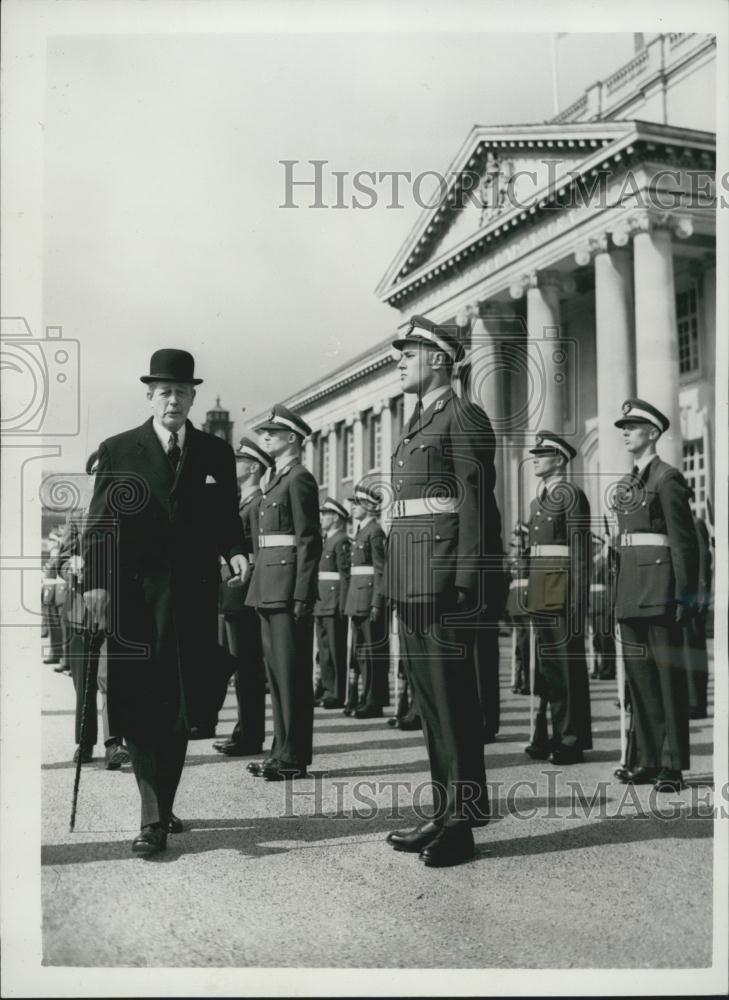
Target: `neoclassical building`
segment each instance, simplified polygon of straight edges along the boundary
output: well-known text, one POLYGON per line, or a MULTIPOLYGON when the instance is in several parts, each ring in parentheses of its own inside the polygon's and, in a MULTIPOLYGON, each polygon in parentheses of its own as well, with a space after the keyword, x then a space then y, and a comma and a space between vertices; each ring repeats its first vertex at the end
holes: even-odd
POLYGON ((532 486, 528 450, 539 427, 563 433, 579 451, 570 471, 585 488, 597 519, 605 511, 611 483, 627 466, 621 439, 613 425, 625 397, 646 396, 670 417, 672 426, 658 448, 666 460, 682 467, 695 491, 695 510, 703 516, 712 491, 715 329, 715 137, 713 129, 715 39, 711 35, 659 35, 629 61, 546 124, 474 127, 446 171, 448 195, 422 214, 384 275, 375 293, 393 308, 393 324, 370 349, 284 400, 314 428, 305 459, 325 492, 342 499, 363 474, 387 478, 393 444, 414 402, 401 394, 391 342, 413 313, 459 327, 470 350, 472 390, 490 415, 498 437, 498 498, 506 529, 527 512, 532 486))

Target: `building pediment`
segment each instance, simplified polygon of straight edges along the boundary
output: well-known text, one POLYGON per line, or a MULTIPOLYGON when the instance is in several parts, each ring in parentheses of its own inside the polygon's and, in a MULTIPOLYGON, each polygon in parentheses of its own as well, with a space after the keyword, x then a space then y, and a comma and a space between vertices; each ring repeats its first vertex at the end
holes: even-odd
POLYGON ((440 190, 432 196, 432 207, 426 207, 378 287, 378 297, 398 307, 419 292, 425 284, 451 277, 479 256, 494 251, 506 240, 543 219, 545 213, 573 203, 576 187, 588 192, 602 179, 625 170, 629 164, 644 156, 654 157, 658 147, 685 156, 687 151, 705 166, 712 164, 715 141, 713 134, 637 121, 592 122, 493 127, 475 127, 447 171, 440 190))

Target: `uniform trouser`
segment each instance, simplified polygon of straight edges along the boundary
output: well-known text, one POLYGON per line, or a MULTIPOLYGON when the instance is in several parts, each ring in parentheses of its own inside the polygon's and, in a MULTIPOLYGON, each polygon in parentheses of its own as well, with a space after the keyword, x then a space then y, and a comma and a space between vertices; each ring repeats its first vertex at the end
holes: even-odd
POLYGON ((429 759, 434 801, 434 818, 448 826, 486 818, 489 812, 483 753, 483 729, 472 649, 473 632, 442 624, 441 613, 451 608, 435 609, 430 605, 399 605, 401 653, 407 661, 407 670, 421 717, 429 759))
POLYGON ((529 640, 529 619, 524 616, 512 616, 511 620, 512 626, 516 631, 516 640, 515 644, 516 656, 515 687, 522 691, 528 691, 530 687, 530 663, 529 640))
POLYGON ((68 658, 76 695, 75 724, 75 744, 81 744, 81 732, 85 700, 86 722, 83 745, 90 748, 96 744, 98 737, 97 706, 97 690, 102 692, 102 724, 105 744, 116 737, 110 734, 107 707, 107 682, 106 657, 100 665, 100 653, 106 637, 102 631, 88 633, 85 627, 71 625, 68 658), (84 648, 87 644, 88 656, 84 658, 84 648))
POLYGON ((388 682, 389 662, 386 615, 382 612, 376 622, 371 622, 368 615, 351 617, 353 656, 356 660, 362 680, 362 689, 359 702, 365 708, 379 708, 389 703, 389 686, 388 682))
POLYGON ((61 617, 62 615, 62 610, 57 604, 51 604, 46 606, 48 628, 49 636, 48 634, 49 643, 46 652, 47 656, 60 660, 63 656, 64 652, 63 642, 64 640, 61 617))
POLYGON ((499 730, 500 720, 500 704, 499 671, 500 660, 499 645, 499 633, 497 623, 484 623, 474 634, 474 658, 478 692, 481 708, 484 733, 484 738, 492 739, 499 730))
POLYGON ((320 677, 323 690, 322 697, 334 699, 343 705, 345 698, 347 675, 347 618, 338 613, 328 616, 317 615, 315 619, 319 655, 320 677))
POLYGON ((297 625, 288 609, 274 610, 259 609, 263 650, 268 676, 272 707, 274 732, 272 746, 269 754, 271 758, 295 767, 304 767, 312 762, 313 720, 312 658, 313 650, 313 619, 310 615, 297 625))
POLYGON ((262 746, 265 738, 265 670, 261 639, 261 625, 257 614, 253 608, 243 608, 238 611, 226 613, 224 623, 227 647, 236 664, 235 675, 235 688, 238 712, 238 719, 230 739, 235 743, 262 746))
POLYGON ((707 701, 709 670, 706 637, 705 619, 703 615, 697 615, 691 618, 685 629, 685 658, 687 673, 688 695, 689 705, 695 717, 705 717, 707 713, 707 701))
POLYGON ((640 618, 621 621, 621 636, 627 680, 629 687, 636 741, 637 764, 644 767, 686 770, 690 763, 689 734, 688 690, 684 657, 684 636, 682 627, 666 618, 640 618))
POLYGON ((155 734, 153 738, 138 742, 136 738, 127 738, 126 742, 141 798, 141 826, 157 823, 167 824, 173 810, 174 800, 184 765, 188 739, 185 727, 179 722, 173 729, 155 734))
MULTIPOLYGON (((536 676, 535 683, 535 694, 548 703, 551 709, 552 729, 552 748, 588 749, 592 748, 589 684, 583 635, 570 635, 567 616, 560 616, 551 624, 543 624, 542 620, 535 619, 536 676)), ((531 742, 536 745, 540 743, 539 721, 531 742)))

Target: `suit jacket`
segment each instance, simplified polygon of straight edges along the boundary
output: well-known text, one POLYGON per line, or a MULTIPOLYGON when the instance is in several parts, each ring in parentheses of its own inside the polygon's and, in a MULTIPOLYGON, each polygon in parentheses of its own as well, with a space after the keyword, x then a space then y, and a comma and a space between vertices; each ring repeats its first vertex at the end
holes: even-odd
POLYGON ((261 547, 257 555, 246 604, 262 609, 285 609, 294 601, 301 601, 313 607, 317 593, 317 569, 322 550, 319 508, 318 486, 313 476, 301 463, 296 462, 275 473, 263 488, 258 513, 260 534, 287 534, 296 536, 294 544, 282 547, 261 547))
POLYGON ((368 616, 372 608, 382 608, 384 604, 384 572, 386 536, 379 522, 374 518, 359 530, 352 543, 351 562, 352 568, 364 566, 373 568, 373 574, 353 574, 350 579, 345 611, 348 616, 368 616))
POLYGON ((108 647, 110 728, 115 732, 142 740, 158 735, 162 705, 168 705, 160 679, 176 671, 179 683, 182 716, 189 726, 208 720, 212 702, 217 695, 206 671, 215 660, 217 644, 218 559, 243 552, 243 540, 238 512, 234 452, 226 442, 186 425, 185 445, 175 474, 149 420, 142 426, 107 439, 100 444, 98 470, 82 544, 86 590, 104 588, 111 593, 108 647))
POLYGON ((635 480, 630 474, 620 481, 612 503, 617 515, 620 533, 649 532, 668 535, 669 546, 620 546, 615 616, 619 620, 634 618, 673 616, 676 604, 694 606, 697 590, 699 551, 694 519, 689 504, 690 489, 680 471, 655 456, 635 480))
MULTIPOLYGON (((243 536, 243 551, 253 567, 258 547, 258 511, 262 497, 262 490, 258 489, 243 500, 239 506, 239 513, 243 536)), ((246 599, 250 584, 250 576, 243 586, 228 587, 227 581, 230 577, 230 571, 220 573, 225 578, 221 581, 219 604, 221 612, 225 614, 238 614, 246 608, 246 599)))
POLYGON ((397 501, 424 500, 433 511, 414 517, 393 517, 386 547, 387 595, 391 600, 401 602, 432 602, 455 596, 455 587, 471 592, 471 609, 478 604, 480 611, 498 593, 501 600, 503 589, 501 522, 494 495, 495 475, 494 457, 495 439, 488 416, 478 407, 460 400, 449 390, 418 417, 416 412, 397 445, 392 460, 392 476, 396 514, 397 501), (453 512, 437 513, 438 497, 451 500, 456 508, 453 512))
POLYGON ((531 502, 528 525, 529 535, 529 579, 526 608, 533 613, 548 613, 571 616, 574 629, 582 629, 588 609, 592 551, 592 537, 590 527, 590 506, 584 491, 563 479, 542 499, 541 494, 531 502), (533 554, 535 545, 560 545, 569 547, 569 556, 541 556, 533 554))
POLYGON ((349 585, 351 553, 351 543, 346 531, 340 530, 325 538, 318 569, 319 576, 322 572, 338 573, 338 580, 318 578, 318 595, 314 610, 315 615, 323 617, 331 617, 338 613, 343 616, 349 585))

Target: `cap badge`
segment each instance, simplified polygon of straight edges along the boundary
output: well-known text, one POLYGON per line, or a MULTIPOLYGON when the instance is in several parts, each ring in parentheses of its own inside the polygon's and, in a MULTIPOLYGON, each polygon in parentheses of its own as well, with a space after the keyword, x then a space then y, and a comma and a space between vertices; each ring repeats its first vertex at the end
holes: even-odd
POLYGON ((268 420, 272 420, 275 418, 276 414, 275 409, 272 408, 269 413, 267 418, 268 420))
POLYGON ((624 415, 626 415, 630 412, 631 408, 631 406, 630 402, 626 401, 624 403, 622 407, 622 411, 624 415))

